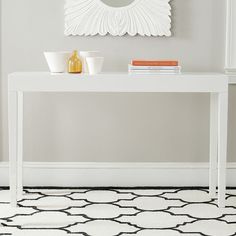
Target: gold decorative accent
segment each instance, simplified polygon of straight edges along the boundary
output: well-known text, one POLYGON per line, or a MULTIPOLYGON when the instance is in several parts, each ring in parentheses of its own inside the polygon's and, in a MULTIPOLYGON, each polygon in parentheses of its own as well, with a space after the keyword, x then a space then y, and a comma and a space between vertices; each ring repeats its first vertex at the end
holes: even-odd
POLYGON ((81 73, 82 71, 82 63, 78 56, 78 52, 75 50, 73 53, 73 54, 70 58, 68 62, 68 72, 71 73, 81 73))

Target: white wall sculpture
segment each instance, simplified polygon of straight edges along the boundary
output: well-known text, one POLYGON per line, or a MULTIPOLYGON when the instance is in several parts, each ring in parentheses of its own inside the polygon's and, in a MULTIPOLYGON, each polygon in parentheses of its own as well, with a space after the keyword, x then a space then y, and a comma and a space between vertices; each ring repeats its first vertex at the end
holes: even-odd
POLYGON ((111 5, 107 3, 109 0, 65 0, 65 35, 93 36, 98 34, 103 36, 109 34, 116 36, 122 36, 126 34, 133 36, 137 35, 146 36, 171 36, 171 7, 169 3, 170 0, 134 0, 132 1, 128 0, 126 5, 117 7, 117 5, 112 6, 112 0, 111 0, 111 5))

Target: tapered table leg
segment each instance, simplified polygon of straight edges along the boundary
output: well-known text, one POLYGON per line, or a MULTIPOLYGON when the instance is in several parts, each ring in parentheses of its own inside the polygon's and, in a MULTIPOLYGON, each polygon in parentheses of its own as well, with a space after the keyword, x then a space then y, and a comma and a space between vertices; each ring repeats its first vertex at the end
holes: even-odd
POLYGON ((224 208, 225 206, 226 184, 226 170, 227 150, 227 136, 228 106, 228 93, 226 92, 224 93, 220 93, 219 96, 219 102, 218 123, 218 205, 220 208, 224 208))
POLYGON ((217 152, 218 144, 217 146, 218 140, 217 135, 218 135, 217 131, 218 127, 218 95, 217 93, 213 93, 211 94, 210 103, 210 152, 209 179, 209 193, 211 198, 216 198, 216 194, 217 174, 217 152))
POLYGON ((18 112, 17 117, 17 170, 18 177, 17 180, 17 200, 21 200, 22 199, 23 191, 23 150, 23 92, 19 92, 17 93, 18 99, 18 103, 17 108, 18 112))
POLYGON ((9 132, 9 157, 10 185, 11 205, 14 207, 18 206, 17 205, 17 144, 17 115, 17 111, 18 99, 17 92, 14 92, 10 91, 8 95, 8 112, 9 132))

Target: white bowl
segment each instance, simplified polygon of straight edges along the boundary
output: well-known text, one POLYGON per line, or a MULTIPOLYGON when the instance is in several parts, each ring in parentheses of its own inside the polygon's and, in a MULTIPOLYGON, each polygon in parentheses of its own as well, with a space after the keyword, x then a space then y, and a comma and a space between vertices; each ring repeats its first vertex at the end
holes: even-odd
POLYGON ((100 73, 102 70, 104 59, 104 57, 86 57, 86 61, 88 66, 89 74, 93 75, 96 74, 100 73))
POLYGON ((100 52, 98 51, 80 51, 79 54, 81 61, 82 59, 83 69, 83 73, 88 73, 88 66, 86 60, 87 57, 98 57, 100 56, 100 52))
POLYGON ((66 52, 44 52, 44 55, 45 57, 50 70, 53 73, 62 73, 67 72, 67 67, 68 61, 70 57, 72 54, 72 52, 68 52, 70 51, 66 52))

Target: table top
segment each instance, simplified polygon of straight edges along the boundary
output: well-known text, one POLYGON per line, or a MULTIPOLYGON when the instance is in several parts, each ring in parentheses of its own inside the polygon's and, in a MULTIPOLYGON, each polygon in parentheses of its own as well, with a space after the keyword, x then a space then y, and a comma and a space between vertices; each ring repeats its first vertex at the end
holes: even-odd
POLYGON ((48 72, 17 72, 9 75, 8 88, 11 91, 38 92, 224 92, 228 91, 228 78, 225 74, 217 73, 192 73, 170 74, 145 74, 143 75, 139 74, 117 73, 103 73, 95 75, 81 74, 70 74, 66 73, 56 74, 52 74, 48 72))
POLYGON ((123 72, 107 72, 94 75, 85 74, 83 73, 79 74, 61 73, 40 72, 36 72, 35 71, 31 72, 16 72, 9 74, 9 78, 16 77, 28 77, 32 79, 38 79, 38 77, 57 78, 62 78, 66 79, 71 78, 91 78, 91 79, 112 77, 113 78, 127 77, 132 78, 156 78, 169 77, 182 78, 189 77, 187 78, 204 77, 210 78, 221 77, 225 77, 227 76, 223 73, 209 72, 187 72, 176 74, 134 74, 123 72))

